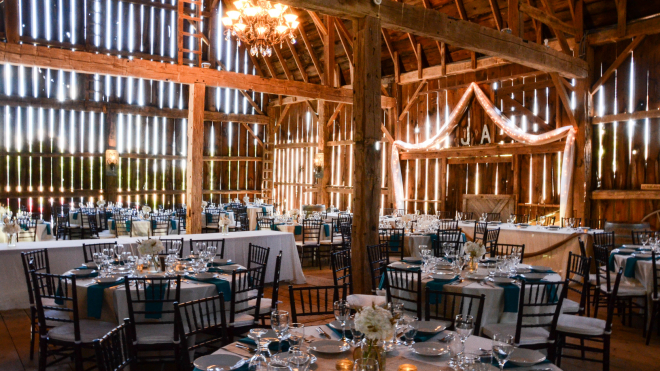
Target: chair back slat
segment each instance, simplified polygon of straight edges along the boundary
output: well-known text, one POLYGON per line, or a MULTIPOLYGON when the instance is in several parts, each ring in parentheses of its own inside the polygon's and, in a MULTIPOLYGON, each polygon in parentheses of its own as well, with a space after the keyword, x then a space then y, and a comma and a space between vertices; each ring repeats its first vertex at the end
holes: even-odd
POLYGON ((338 286, 334 285, 332 286, 298 287, 289 286, 289 291, 291 318, 292 322, 300 322, 299 317, 304 317, 326 315, 334 315, 334 302, 340 299, 345 300, 348 292, 347 285, 338 286))
POLYGON ((32 280, 32 276, 30 272, 34 271, 38 273, 50 273, 50 269, 48 253, 48 249, 42 249, 26 252, 22 252, 21 255, 24 273, 27 286, 30 306, 33 306, 35 302, 32 280))
POLYGON ((249 269, 258 266, 266 266, 268 262, 270 250, 269 246, 265 248, 251 243, 249 244, 248 261, 247 268, 249 269))
POLYGON ((271 218, 262 218, 264 217, 257 219, 257 223, 259 231, 260 230, 272 230, 274 225, 274 220, 271 218))
POLYGON ((192 361, 189 354, 194 354, 195 357, 210 354, 229 343, 229 339, 225 314, 225 300, 223 294, 184 303, 175 303, 175 320, 178 331, 181 337, 183 365, 187 366, 188 369, 192 369, 192 361))
POLYGON ((350 250, 340 250, 342 251, 335 252, 331 254, 331 264, 334 282, 334 284, 338 286, 342 285, 347 284, 349 289, 349 294, 352 294, 352 273, 351 254, 350 250))
POLYGON ((574 254, 570 251, 567 263, 566 276, 568 283, 567 289, 576 293, 580 296, 579 310, 577 314, 581 315, 585 312, 587 296, 589 292, 589 271, 591 262, 591 258, 584 256, 574 254))
POLYGON ((173 340, 178 341, 178 332, 174 326, 174 303, 180 302, 181 275, 174 277, 151 278, 141 277, 127 277, 124 284, 125 288, 131 329, 135 341, 137 326, 161 325, 171 325, 174 336, 173 340))
POLYGON ((404 256, 404 240, 405 232, 404 228, 379 228, 379 244, 385 244, 388 248, 389 256, 394 256, 399 255, 402 259, 404 256))
POLYGON ((444 248, 446 247, 450 249, 450 255, 456 255, 460 253, 464 244, 462 240, 463 235, 461 229, 454 229, 452 230, 438 230, 436 236, 437 237, 432 243, 433 253, 435 257, 440 257, 444 256, 444 248))
POLYGON ((448 321, 453 323, 457 314, 472 315, 475 320, 474 334, 479 334, 482 319, 485 300, 485 294, 473 295, 461 293, 433 290, 426 287, 425 291, 425 321, 436 320, 448 321))
POLYGON ((550 331, 550 336, 549 341, 554 341, 555 336, 556 324, 562 307, 563 301, 567 294, 567 281, 557 282, 530 282, 523 280, 520 291, 518 314, 514 339, 514 344, 520 344, 522 331, 523 328, 543 328, 550 331))
POLYGON ((373 245, 367 246, 368 257, 370 265, 370 270, 372 281, 372 292, 376 292, 380 284, 386 267, 389 263, 389 250, 386 244, 380 244, 378 245, 373 245))
POLYGON ((524 258, 525 244, 520 245, 514 244, 507 244, 497 243, 492 245, 490 251, 490 257, 503 256, 509 256, 514 251, 520 254, 520 263, 522 263, 524 258))
POLYGON ((615 232, 613 231, 611 232, 604 232, 594 233, 593 238, 594 236, 594 244, 607 247, 610 250, 614 248, 615 246, 615 232))
POLYGON ((180 247, 178 255, 179 259, 183 257, 184 243, 184 239, 182 238, 158 238, 161 242, 163 246, 163 250, 159 255, 165 256, 168 255, 168 251, 172 248, 173 248, 173 245, 178 243, 180 247))
POLYGON ((245 270, 234 270, 232 273, 231 292, 232 294, 230 308, 229 326, 232 327, 235 320, 238 314, 247 313, 254 314, 255 324, 259 316, 259 308, 263 294, 266 268, 265 265, 259 265, 245 270), (250 305, 251 301, 255 305, 250 305))
POLYGON ((438 226, 438 230, 455 230, 459 229, 457 220, 438 220, 437 222, 438 226))
POLYGON ((123 324, 117 327, 101 338, 93 341, 96 357, 96 364, 99 371, 115 371, 122 370, 130 366, 136 359, 136 354, 134 349, 130 332, 131 327, 126 318, 123 324))
POLYGON ((84 262, 87 263, 93 262, 93 258, 95 253, 102 253, 104 249, 113 249, 113 251, 116 251, 117 245, 117 241, 112 242, 100 243, 91 244, 87 244, 83 243, 82 247, 84 255, 84 262))
POLYGON ((302 240, 303 244, 308 243, 314 243, 318 244, 320 240, 321 229, 323 221, 322 220, 308 219, 304 219, 302 222, 302 240))
POLYGON ((387 302, 400 302, 404 304, 404 310, 414 313, 417 318, 421 318, 422 310, 422 289, 421 270, 416 271, 391 267, 387 267, 385 271, 385 285, 387 293, 387 302))
POLYGON ((74 323, 74 339, 79 342, 81 338, 80 334, 79 315, 76 284, 76 276, 71 276, 57 275, 46 273, 38 273, 32 270, 32 284, 39 327, 40 336, 46 336, 48 329, 52 327, 54 323, 74 323))

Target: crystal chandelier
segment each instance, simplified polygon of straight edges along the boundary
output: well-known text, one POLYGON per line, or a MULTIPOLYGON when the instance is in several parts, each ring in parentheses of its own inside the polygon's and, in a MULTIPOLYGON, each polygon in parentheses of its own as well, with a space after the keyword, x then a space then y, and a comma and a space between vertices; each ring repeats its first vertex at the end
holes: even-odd
POLYGON ((238 0, 233 3, 237 10, 233 11, 227 11, 227 16, 221 19, 226 29, 225 33, 228 41, 231 35, 235 36, 238 40, 250 45, 250 53, 254 56, 271 56, 273 47, 284 42, 287 37, 292 43, 296 42, 294 31, 298 26, 297 15, 286 12, 290 7, 278 3, 274 4, 264 0, 238 0))

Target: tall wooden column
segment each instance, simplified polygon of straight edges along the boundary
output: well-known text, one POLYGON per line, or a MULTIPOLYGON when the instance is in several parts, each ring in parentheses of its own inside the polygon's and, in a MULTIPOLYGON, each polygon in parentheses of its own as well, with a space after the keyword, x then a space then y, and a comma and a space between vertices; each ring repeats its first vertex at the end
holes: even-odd
POLYGON ((355 69, 353 85, 353 119, 355 124, 354 139, 354 171, 352 249, 353 279, 354 293, 359 294, 371 294, 370 273, 366 246, 378 243, 379 210, 381 190, 381 155, 374 144, 382 138, 381 126, 382 118, 380 91, 381 77, 380 57, 381 53, 381 27, 379 18, 366 17, 357 20, 354 24, 355 33, 354 50, 355 69))
MULTIPOLYGON (((326 145, 332 139, 332 127, 326 127, 327 123, 332 114, 331 105, 323 100, 318 100, 318 135, 319 139, 318 150, 323 153, 324 159, 324 172, 323 177, 320 181, 319 191, 321 204, 328 206, 331 204, 330 195, 326 188, 330 185, 331 177, 331 171, 332 155, 331 148, 326 145)), ((326 27, 328 31, 328 35, 321 35, 324 39, 324 52, 322 81, 324 85, 334 86, 335 50, 334 51, 335 41, 335 35, 334 18, 330 16, 326 16, 326 27)))
POLYGON ((587 47, 586 59, 589 66, 589 74, 587 78, 577 80, 575 92, 576 96, 576 108, 574 112, 575 119, 578 126, 578 132, 576 136, 576 160, 573 178, 573 208, 575 211, 574 217, 582 218, 583 222, 590 218, 591 214, 591 195, 593 184, 593 171, 592 169, 594 156, 594 152, 592 143, 593 135, 593 130, 589 114, 591 100, 589 96, 589 90, 593 83, 594 71, 593 48, 587 47))
POLYGON ((186 195, 187 213, 186 217, 187 221, 186 230, 188 234, 201 234, 202 192, 203 164, 204 126, 204 120, 205 84, 199 83, 190 86, 189 96, 188 133, 188 140, 186 176, 186 195))

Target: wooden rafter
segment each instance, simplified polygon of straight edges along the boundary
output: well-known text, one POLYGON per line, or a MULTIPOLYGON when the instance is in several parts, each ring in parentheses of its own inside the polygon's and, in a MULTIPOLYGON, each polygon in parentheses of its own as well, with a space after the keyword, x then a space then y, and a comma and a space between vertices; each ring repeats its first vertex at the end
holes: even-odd
POLYGON ((564 79, 556 73, 549 73, 554 83, 555 87, 563 106, 566 113, 572 126, 577 129, 577 121, 573 112, 571 108, 571 102, 564 84, 560 79, 564 79))
MULTIPOLYGON (((563 52, 568 55, 572 55, 572 53, 565 36, 562 30, 549 26, 557 38, 563 52)), ((554 10, 552 8, 551 4, 546 0, 539 0, 543 5, 548 16, 556 18, 554 14, 554 10)))
POLYGON ((301 23, 298 27, 298 29, 306 49, 310 57, 319 77, 323 75, 320 61, 317 56, 309 39, 307 34, 304 30, 301 23))
POLYGON ((619 37, 623 37, 626 35, 627 21, 627 0, 616 0, 617 22, 617 32, 619 37))
POLYGON ((343 22, 339 19, 335 19, 335 28, 337 29, 339 38, 346 55, 349 61, 352 70, 354 66, 353 52, 352 47, 352 39, 347 36, 348 34, 344 27, 343 22), (343 29, 346 33, 339 31, 343 29))
POLYGON ((263 58, 266 64, 272 79, 277 79, 277 73, 275 69, 273 63, 272 65, 271 57, 265 56, 263 58))
MULTIPOLYGON (((241 94, 255 110, 259 115, 265 115, 265 114, 261 109, 259 105, 253 100, 251 95, 247 92, 245 90, 239 89, 239 91, 241 94)), ((222 69, 226 71, 227 70, 225 65, 220 61, 216 61, 217 63, 221 68, 222 69)))
MULTIPOLYGON (((309 14, 313 22, 317 28, 320 35, 324 36, 328 35, 328 30, 318 15, 313 11, 309 11, 308 9, 308 14, 309 14)), ((323 37, 320 38, 323 40, 323 37)))
POLYGON ((345 104, 339 104, 336 108, 333 113, 328 120, 327 124, 325 125, 329 128, 340 113, 343 108, 344 108, 345 104))
POLYGON ((660 13, 652 16, 646 17, 632 21, 627 22, 626 33, 623 37, 619 37, 617 28, 607 28, 591 32, 587 36, 587 40, 590 45, 601 45, 610 42, 614 42, 626 38, 631 38, 636 36, 657 34, 660 33, 660 13))
POLYGON ((602 75, 594 84, 591 89, 590 94, 595 94, 610 77, 619 66, 627 59, 629 54, 643 41, 645 37, 643 34, 634 38, 632 42, 622 51, 613 63, 602 75))
POLYGON ((292 44, 288 38, 287 37, 286 42, 291 52, 297 67, 302 76, 302 77, 305 82, 309 82, 308 74, 307 73, 304 66, 301 61, 297 52, 294 45, 292 44))
POLYGON ((280 126, 286 117, 287 114, 291 107, 291 105, 286 105, 282 111, 277 121, 275 126, 276 128, 280 126))
POLYGON ((279 46, 275 45, 273 48, 283 70, 288 80, 293 81, 294 77, 287 64, 285 59, 282 54, 279 46))
POLYGON ((497 0, 489 0, 490 5, 496 25, 497 29, 501 31, 504 27, 503 21, 500 9, 497 0))
POLYGON ((510 112, 518 112, 526 116, 528 120, 539 125, 544 125, 540 128, 544 128, 548 123, 543 119, 537 116, 531 111, 526 107, 519 102, 513 99, 508 96, 498 96, 498 99, 502 99, 506 105, 512 106, 512 108, 515 108, 515 111, 507 111, 510 112))
POLYGON ((242 125, 248 132, 259 144, 259 145, 263 147, 264 145, 263 141, 259 138, 249 126, 249 125, 245 123, 241 123, 242 125))
POLYGON ((399 121, 401 121, 417 99, 420 93, 427 83, 427 80, 425 80, 420 83, 415 92, 411 97, 399 116, 399 121))
POLYGON ((340 36, 343 35, 347 42, 351 47, 352 49, 353 45, 353 37, 346 27, 343 21, 340 19, 335 18, 335 25, 340 36))
POLYGON ((459 15, 462 20, 468 20, 468 16, 462 0, 455 0, 455 3, 458 10, 459 15))
POLYGON ((394 51, 395 51, 392 44, 391 38, 388 32, 385 28, 381 29, 382 36, 391 58, 394 62, 395 57, 394 56, 394 51))
MULTIPOLYGON (((526 3, 520 3, 520 10, 532 18, 541 22, 546 25, 555 30, 562 31, 569 34, 573 35, 577 34, 575 28, 546 11, 537 8, 530 5, 526 3)), ((545 3, 547 1, 541 0, 545 3)))

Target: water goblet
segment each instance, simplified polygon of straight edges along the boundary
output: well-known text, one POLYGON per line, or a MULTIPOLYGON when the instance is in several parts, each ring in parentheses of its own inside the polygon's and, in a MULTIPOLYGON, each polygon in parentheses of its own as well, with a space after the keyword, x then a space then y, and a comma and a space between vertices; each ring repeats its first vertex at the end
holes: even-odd
POLYGON ((414 343, 414 339, 418 331, 419 326, 419 322, 417 317, 410 317, 406 322, 406 327, 403 329, 404 345, 411 348, 414 343))
POLYGON ((348 325, 350 329, 352 336, 352 345, 356 347, 361 345, 365 335, 355 327, 355 317, 356 316, 352 315, 349 318, 348 325))
POLYGON ((284 340, 284 336, 287 332, 289 327, 289 312, 281 310, 276 310, 271 312, 271 328, 274 330, 279 341, 278 348, 278 353, 281 353, 282 349, 282 341, 284 340))
POLYGON ((474 320, 473 316, 469 315, 460 314, 455 317, 455 321, 454 326, 457 333, 461 341, 461 353, 465 353, 465 342, 472 333, 474 328, 474 320))
POLYGON ((495 358, 498 362, 500 367, 500 371, 503 371, 505 365, 510 355, 514 350, 515 348, 513 344, 514 339, 512 335, 498 334, 494 334, 492 342, 492 353, 495 358))
POLYGON ((287 359, 289 365, 293 371, 307 371, 311 363, 311 356, 309 353, 301 351, 290 351, 287 359))
POLYGON ((333 308, 335 317, 337 321, 341 324, 342 328, 342 337, 340 340, 346 345, 348 344, 348 340, 346 337, 345 330, 346 322, 350 314, 350 306, 346 300, 338 300, 333 303, 333 308))
POLYGON ((649 238, 650 238, 648 234, 645 233, 641 235, 641 240, 642 246, 644 249, 649 242, 649 238))
POLYGON ((304 342, 305 326, 301 323, 290 323, 288 330, 289 335, 288 340, 290 347, 290 351, 300 351, 301 347, 304 342))
POLYGON ((257 328, 253 329, 250 329, 248 336, 250 339, 254 340, 257 346, 257 350, 253 356, 250 359, 248 363, 249 370, 260 371, 267 371, 268 367, 267 356, 269 355, 267 347, 270 341, 266 339, 262 339, 262 336, 266 334, 267 330, 263 328, 257 328))

